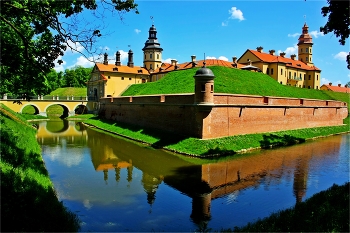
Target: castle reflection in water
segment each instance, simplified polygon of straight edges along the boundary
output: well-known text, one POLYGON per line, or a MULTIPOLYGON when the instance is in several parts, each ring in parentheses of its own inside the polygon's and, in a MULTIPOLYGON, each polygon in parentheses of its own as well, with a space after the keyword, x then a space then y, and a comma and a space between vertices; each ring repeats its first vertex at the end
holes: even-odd
MULTIPOLYGON (((66 129, 59 132, 62 136, 76 140, 85 140, 91 151, 91 159, 95 170, 103 172, 104 183, 109 181, 109 176, 113 176, 116 183, 120 182, 122 169, 126 169, 127 173, 126 180, 132 183, 134 167, 142 171, 142 183, 144 190, 147 194, 147 201, 150 206, 156 201, 156 193, 159 185, 163 182, 192 198, 192 208, 191 219, 198 224, 209 221, 211 217, 210 207, 212 200, 238 192, 247 188, 257 186, 263 178, 266 183, 279 182, 282 176, 290 176, 293 180, 293 192, 297 203, 302 201, 307 189, 308 170, 310 161, 339 150, 340 145, 339 141, 328 140, 321 144, 296 145, 288 148, 268 150, 247 156, 232 156, 220 162, 209 162, 200 166, 174 155, 164 156, 164 151, 160 150, 146 149, 141 152, 134 146, 130 146, 122 140, 118 140, 108 135, 102 134, 90 129, 70 123, 66 129), (287 174, 292 170, 295 174, 287 174), (70 129, 72 126, 75 130, 70 129)), ((44 130, 39 128, 38 141, 46 140, 44 130)), ((327 156, 326 160, 338 159, 337 157, 327 156)))

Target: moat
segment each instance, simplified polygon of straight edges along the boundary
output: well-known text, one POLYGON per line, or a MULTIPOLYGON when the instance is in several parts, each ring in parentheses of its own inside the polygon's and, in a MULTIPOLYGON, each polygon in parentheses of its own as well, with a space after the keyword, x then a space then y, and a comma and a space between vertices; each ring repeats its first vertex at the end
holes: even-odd
POLYGON ((252 221, 269 216, 273 212, 291 207, 297 202, 302 201, 316 193, 326 189, 334 184, 343 184, 349 180, 349 156, 350 134, 338 135, 284 148, 258 151, 251 154, 229 156, 217 161, 210 161, 180 156, 110 136, 85 127, 77 121, 49 121, 40 123, 37 138, 40 145, 46 166, 59 197, 69 209, 77 214, 81 221, 81 231, 137 232, 144 231, 183 231, 190 232, 208 230, 219 230, 236 226, 242 226, 252 221))

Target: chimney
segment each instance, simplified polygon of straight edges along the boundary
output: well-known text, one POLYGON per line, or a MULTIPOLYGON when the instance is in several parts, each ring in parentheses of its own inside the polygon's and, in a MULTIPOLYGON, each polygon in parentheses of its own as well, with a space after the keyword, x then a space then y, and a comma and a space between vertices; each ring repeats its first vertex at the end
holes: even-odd
POLYGON ((133 53, 131 49, 130 49, 128 53, 128 61, 127 66, 131 67, 132 69, 134 67, 133 58, 133 53))
POLYGON ((329 83, 329 86, 332 86, 332 83, 329 83))
POLYGON ((338 84, 338 87, 341 87, 341 84, 338 84))
POLYGON ((121 55, 119 51, 117 51, 116 56, 116 60, 115 64, 116 66, 120 66, 121 65, 120 58, 121 55))
POLYGON ((108 65, 108 55, 106 52, 104 55, 104 59, 103 63, 104 65, 108 65))
POLYGON ((234 63, 236 63, 237 59, 237 57, 232 57, 233 64, 234 63))
POLYGON ((292 60, 295 60, 296 55, 294 54, 292 54, 291 57, 292 60))
POLYGON ((191 58, 192 63, 196 62, 196 55, 192 55, 191 58))
POLYGON ((275 55, 275 50, 269 50, 269 54, 271 55, 275 55))
POLYGON ((285 52, 281 52, 280 55, 280 56, 284 58, 286 53, 285 52))
POLYGON ((174 61, 174 67, 175 65, 174 69, 177 69, 178 68, 177 64, 177 60, 174 61))
POLYGON ((260 46, 256 48, 258 52, 262 53, 263 52, 263 48, 264 47, 260 46))
POLYGON ((175 66, 177 61, 174 59, 171 60, 171 65, 174 66, 175 66))

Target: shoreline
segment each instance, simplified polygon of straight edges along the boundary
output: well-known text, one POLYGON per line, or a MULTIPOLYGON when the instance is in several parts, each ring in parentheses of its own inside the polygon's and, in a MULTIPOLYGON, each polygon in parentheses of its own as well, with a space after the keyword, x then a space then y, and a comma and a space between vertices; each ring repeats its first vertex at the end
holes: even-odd
MULTIPOLYGON (((107 129, 103 127, 105 123, 100 120, 102 119, 97 119, 94 121, 99 121, 102 125, 97 125, 90 122, 84 122, 88 119, 81 119, 83 124, 88 127, 93 128, 124 138, 143 144, 170 152, 190 157, 199 158, 209 158, 222 157, 235 154, 243 154, 253 152, 262 149, 270 149, 287 146, 304 143, 304 142, 332 136, 350 133, 349 125, 345 124, 339 126, 319 127, 317 128, 329 129, 331 133, 320 133, 317 135, 310 137, 302 137, 298 138, 292 135, 305 131, 308 133, 316 128, 307 128, 285 131, 270 132, 259 134, 254 134, 240 135, 215 139, 206 139, 206 140, 191 138, 187 138, 193 143, 200 142, 206 142, 196 144, 203 144, 202 147, 206 145, 205 143, 212 144, 208 149, 207 154, 191 153, 191 151, 181 150, 175 149, 181 145, 181 141, 180 141, 171 145, 164 145, 158 146, 154 145, 159 141, 153 142, 140 139, 134 136, 120 133, 117 128, 112 129, 107 129), (240 137, 255 138, 255 144, 260 143, 260 146, 251 146, 241 147, 235 150, 225 150, 217 149, 219 145, 223 147, 230 147, 230 144, 234 143, 234 139, 240 137), (263 144, 254 136, 261 135, 264 137, 267 135, 278 135, 280 134, 284 136, 275 136, 278 137, 292 138, 290 141, 280 141, 263 144), (335 132, 333 131, 340 127, 347 127, 348 130, 339 130, 335 132), (230 139, 232 139, 222 145, 220 141, 230 139)), ((163 133, 166 135, 169 137, 169 133, 163 133)), ((192 143, 188 142, 184 145, 192 143)), ((195 146, 199 147, 202 145, 197 145, 195 146)), ((76 117, 74 120, 78 120, 76 117)))

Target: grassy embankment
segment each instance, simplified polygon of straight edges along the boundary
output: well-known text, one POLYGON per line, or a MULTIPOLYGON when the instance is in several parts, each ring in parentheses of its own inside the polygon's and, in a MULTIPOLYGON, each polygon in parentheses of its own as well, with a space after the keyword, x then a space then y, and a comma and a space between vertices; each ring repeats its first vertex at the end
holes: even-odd
POLYGON ((1 136, 1 142, 0 146, 1 158, 0 164, 1 172, 1 231, 6 232, 39 232, 43 231, 70 232, 75 232, 79 230, 79 221, 76 215, 66 209, 58 199, 42 159, 41 154, 41 150, 36 140, 36 130, 29 125, 21 114, 17 114, 3 105, 0 108, 1 136))
MULTIPOLYGON (((151 144, 154 148, 164 148, 181 153, 195 155, 230 154, 252 148, 268 148, 272 146, 283 146, 303 142, 308 139, 345 132, 349 132, 349 116, 344 121, 345 126, 323 127, 296 130, 282 131, 271 133, 265 133, 233 136, 209 140, 202 140, 194 138, 183 137, 167 133, 139 127, 96 118, 92 118, 86 121, 86 123, 126 136, 130 137, 143 142, 151 144)), ((254 95, 273 96, 328 100, 340 100, 348 103, 348 108, 350 105, 350 95, 345 93, 339 93, 294 87, 282 85, 277 82, 270 77, 264 74, 221 67, 209 67, 215 75, 215 93, 221 93, 244 94, 254 95)), ((156 82, 133 85, 128 88, 123 94, 123 96, 134 95, 168 94, 177 93, 193 93, 194 80, 193 76, 198 68, 193 69, 177 71, 169 73, 162 79, 156 82)))
POLYGON ((224 229, 220 232, 350 232, 349 211, 349 192, 350 186, 348 182, 343 185, 335 185, 324 191, 319 192, 303 202, 297 204, 292 208, 274 213, 268 217, 246 225, 242 227, 236 227, 233 229, 224 229))

